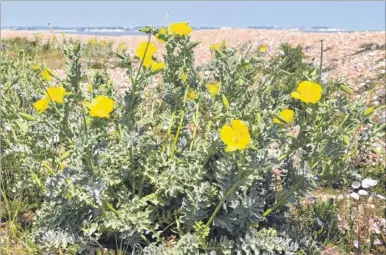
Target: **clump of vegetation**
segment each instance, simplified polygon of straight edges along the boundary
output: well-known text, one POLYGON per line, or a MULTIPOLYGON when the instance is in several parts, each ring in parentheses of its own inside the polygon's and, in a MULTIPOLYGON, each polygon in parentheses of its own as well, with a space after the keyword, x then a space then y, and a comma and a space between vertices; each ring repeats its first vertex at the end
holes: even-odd
MULTIPOLYGON (((319 75, 313 66, 301 64, 301 49, 284 46, 286 56, 267 63, 262 54, 248 54, 222 45, 211 48, 213 57, 211 62, 202 68, 194 65, 194 48, 200 43, 192 41, 189 35, 192 31, 188 23, 176 23, 167 28, 146 27, 140 30, 148 34, 149 39, 139 45, 134 56, 122 50, 117 53, 121 66, 126 68, 131 84, 130 90, 123 93, 117 91, 106 73, 97 73, 86 87, 82 86, 84 64, 81 60, 87 49, 77 42, 62 46, 67 76, 63 79, 58 77, 46 66, 27 54, 23 54, 24 61, 1 52, 4 61, 1 67, 2 129, 2 161, 8 175, 2 186, 2 191, 9 201, 23 198, 22 203, 35 203, 33 226, 27 238, 15 232, 14 237, 32 253, 56 252, 101 254, 105 252, 131 255, 140 248, 146 254, 296 254, 310 250, 318 252, 320 245, 331 239, 337 228, 318 228, 314 221, 305 222, 313 236, 305 236, 302 227, 290 232, 292 222, 289 207, 325 180, 349 175, 353 168, 348 163, 359 147, 372 141, 364 138, 353 144, 357 128, 371 118, 365 106, 366 93, 357 102, 351 102, 345 94, 336 95, 338 91, 353 93, 349 87, 333 80, 325 84, 318 84, 319 75), (163 56, 158 54, 158 48, 150 41, 154 37, 165 44, 166 52, 163 56), (208 75, 201 76, 200 71, 208 71, 208 75), (26 245, 26 239, 36 246, 26 245)), ((324 204, 308 212, 301 212, 307 219, 317 215, 321 220, 336 225, 336 215, 331 206, 324 204)), ((375 124, 365 132, 368 136, 377 135, 385 128, 375 124)), ((9 212, 2 216, 8 219, 19 212, 9 212)))

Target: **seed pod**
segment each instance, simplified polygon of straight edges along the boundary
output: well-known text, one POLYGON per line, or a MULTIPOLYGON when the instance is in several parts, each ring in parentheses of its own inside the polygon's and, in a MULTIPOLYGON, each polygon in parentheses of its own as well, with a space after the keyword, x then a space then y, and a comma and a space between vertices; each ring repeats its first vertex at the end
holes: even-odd
POLYGON ((19 114, 23 119, 31 121, 35 120, 35 118, 31 115, 24 113, 19 113, 19 114))
POLYGON ((226 97, 224 96, 226 95, 222 95, 222 99, 225 109, 228 110, 229 108, 229 103, 226 97))
POLYGON ((366 117, 370 116, 373 112, 375 108, 374 106, 367 108, 364 113, 365 118, 366 117))

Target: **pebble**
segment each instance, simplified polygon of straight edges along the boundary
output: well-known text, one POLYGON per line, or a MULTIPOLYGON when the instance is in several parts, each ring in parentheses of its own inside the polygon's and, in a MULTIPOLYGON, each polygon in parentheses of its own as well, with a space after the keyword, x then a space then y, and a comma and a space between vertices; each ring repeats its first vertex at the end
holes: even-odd
POLYGON ((377 185, 378 181, 370 178, 364 178, 366 179, 362 180, 362 187, 366 189, 371 188, 369 187, 373 187, 377 185))
POLYGON ((356 200, 359 200, 360 197, 358 193, 357 193, 354 192, 350 194, 351 197, 356 200))
POLYGON ((363 196, 367 196, 370 194, 365 190, 359 190, 358 193, 359 195, 363 196))
POLYGON ((358 181, 354 181, 351 186, 352 186, 353 189, 358 189, 361 185, 362 184, 358 181))

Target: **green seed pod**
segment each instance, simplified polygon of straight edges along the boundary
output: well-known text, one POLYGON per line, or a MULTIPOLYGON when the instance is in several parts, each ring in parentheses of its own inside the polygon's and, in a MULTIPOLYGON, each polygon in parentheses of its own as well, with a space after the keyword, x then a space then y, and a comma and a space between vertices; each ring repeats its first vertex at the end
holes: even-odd
POLYGON ((140 29, 137 31, 142 32, 148 34, 152 31, 152 28, 148 26, 145 27, 140 29))
POLYGON ((23 119, 31 121, 35 120, 35 118, 33 116, 26 113, 19 113, 19 114, 23 119))
POLYGON ((222 99, 224 106, 226 109, 227 111, 229 108, 229 103, 226 97, 224 96, 226 95, 222 95, 222 99))

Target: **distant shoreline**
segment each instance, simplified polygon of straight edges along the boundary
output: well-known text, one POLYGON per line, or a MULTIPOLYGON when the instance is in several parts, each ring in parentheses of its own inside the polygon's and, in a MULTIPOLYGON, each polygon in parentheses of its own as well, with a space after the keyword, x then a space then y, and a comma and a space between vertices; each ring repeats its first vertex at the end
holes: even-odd
MULTIPOLYGON (((325 33, 329 34, 342 33, 359 33, 386 32, 382 30, 347 30, 336 28, 322 27, 324 26, 305 28, 285 28, 265 26, 250 26, 242 28, 220 27, 194 27, 193 30, 196 31, 208 31, 227 30, 241 30, 264 31, 282 31, 291 32, 314 33, 325 33)), ((104 36, 123 36, 142 35, 146 35, 143 33, 138 31, 141 27, 137 26, 133 27, 122 27, 116 26, 118 27, 52 27, 53 32, 56 33, 71 35, 81 35, 104 36)), ((51 33, 50 29, 47 27, 32 26, 28 27, 22 27, 2 27, 1 31, 27 32, 44 33, 51 33)))

